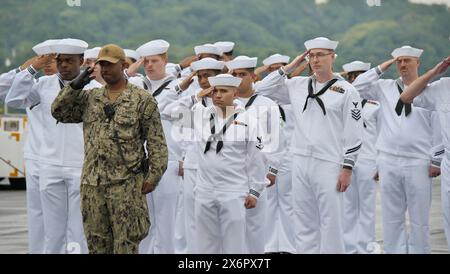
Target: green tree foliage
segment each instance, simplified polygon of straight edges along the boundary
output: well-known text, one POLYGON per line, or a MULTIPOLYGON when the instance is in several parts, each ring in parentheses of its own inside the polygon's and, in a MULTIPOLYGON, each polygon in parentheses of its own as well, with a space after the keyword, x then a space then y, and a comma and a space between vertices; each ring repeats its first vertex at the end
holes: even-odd
MULTIPOLYGON (((449 39, 450 16, 448 7, 440 5, 431 6, 412 4, 405 0, 388 1, 382 0, 380 7, 370 7, 365 0, 330 0, 325 4, 316 5, 313 0, 229 0, 225 1, 183 0, 98 0, 94 1, 80 0, 81 7, 69 7, 65 0, 2 0, 0 12, 0 71, 5 71, 20 64, 33 55, 30 47, 46 39, 70 37, 83 39, 89 42, 90 46, 99 46, 109 43, 116 43, 126 48, 135 48, 150 40, 160 38, 168 40, 172 45, 170 57, 172 62, 177 62, 185 56, 192 54, 195 45, 222 40, 231 40, 237 43, 236 53, 264 58, 269 55, 278 52, 289 55, 293 57, 304 50, 303 41, 319 36, 324 36, 340 41, 335 69, 340 72, 342 64, 358 59, 376 65, 389 58, 392 50, 405 44, 425 49, 422 62, 421 73, 449 54, 449 39), (5 67, 6 58, 12 62, 11 66, 5 67)), ((388 76, 392 76, 396 73, 392 70, 388 76)))

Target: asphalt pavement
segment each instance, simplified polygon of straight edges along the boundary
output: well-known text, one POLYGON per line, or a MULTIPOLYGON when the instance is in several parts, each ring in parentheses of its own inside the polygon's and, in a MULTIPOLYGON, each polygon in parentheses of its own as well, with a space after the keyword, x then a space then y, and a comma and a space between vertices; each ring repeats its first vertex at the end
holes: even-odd
MULTIPOLYGON (((6 181, 0 183, 0 254, 9 254, 13 253, 26 254, 28 241, 27 232, 26 197, 26 192, 22 190, 11 190, 6 181)), ((432 253, 448 253, 446 240, 444 233, 441 207, 440 192, 440 183, 438 179, 433 184, 433 198, 430 219, 431 224, 430 227, 432 253)), ((377 215, 376 228, 377 242, 380 246, 382 252, 382 236, 381 215, 380 196, 377 192, 377 215)))

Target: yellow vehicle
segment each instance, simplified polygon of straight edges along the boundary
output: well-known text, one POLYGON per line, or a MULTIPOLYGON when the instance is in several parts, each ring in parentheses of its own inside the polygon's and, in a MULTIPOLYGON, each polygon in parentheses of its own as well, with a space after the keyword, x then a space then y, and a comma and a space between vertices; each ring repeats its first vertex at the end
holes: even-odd
POLYGON ((27 122, 28 122, 26 114, 22 111, 11 109, 0 105, 0 178, 8 178, 13 189, 25 189, 26 183, 23 151, 27 133, 27 122))

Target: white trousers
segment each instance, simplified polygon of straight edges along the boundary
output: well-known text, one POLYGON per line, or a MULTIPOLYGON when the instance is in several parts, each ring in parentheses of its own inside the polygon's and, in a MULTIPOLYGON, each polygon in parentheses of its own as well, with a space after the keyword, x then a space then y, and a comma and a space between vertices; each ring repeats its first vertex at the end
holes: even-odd
POLYGON ((177 201, 175 221, 174 242, 174 250, 175 254, 187 254, 187 247, 186 230, 185 209, 184 203, 185 181, 182 176, 179 179, 178 196, 177 201))
POLYGON ((265 250, 265 244, 266 240, 265 231, 266 218, 267 208, 267 191, 265 190, 258 199, 257 204, 255 208, 246 210, 246 231, 245 235, 246 239, 247 253, 252 254, 264 254, 265 250))
POLYGON ((183 194, 184 206, 185 228, 186 233, 187 253, 192 254, 197 250, 195 247, 195 218, 194 209, 195 205, 194 192, 195 183, 197 179, 197 169, 184 169, 184 177, 183 188, 184 192, 183 194))
POLYGON ((205 254, 242 254, 246 253, 245 235, 245 208, 244 204, 247 193, 228 192, 205 190, 197 187, 195 190, 195 212, 196 234, 195 241, 196 253, 205 254))
POLYGON ((40 168, 38 160, 25 159, 26 175, 26 184, 27 214, 28 233, 29 249, 28 249, 30 254, 43 254, 45 251, 44 243, 45 243, 44 221, 40 190, 39 189, 39 176, 40 168))
POLYGON ((409 253, 414 254, 430 253, 431 249, 430 245, 429 218, 432 194, 432 180, 429 176, 429 170, 430 164, 425 159, 421 165, 410 165, 411 161, 417 159, 403 158, 380 154, 378 161, 379 172, 381 187, 381 194, 383 225, 384 249, 386 253, 395 254, 405 254, 409 253), (409 237, 408 238, 406 224, 406 211, 409 215, 410 227, 409 237))
POLYGON ((338 164, 310 157, 295 155, 293 161, 292 193, 294 202, 294 218, 296 249, 297 253, 344 253, 344 246, 341 211, 343 195, 336 190, 339 175, 343 166, 338 164))
POLYGON ((80 201, 80 184, 81 168, 56 166, 40 163, 41 168, 39 182, 40 188, 45 230, 45 253, 52 254, 62 254, 67 253, 71 254, 88 253, 86 240, 84 234, 81 212, 80 201))
POLYGON ((178 174, 178 161, 169 161, 167 169, 160 181, 159 184, 153 192, 147 195, 147 201, 149 209, 150 219, 151 225, 149 234, 141 243, 139 247, 140 254, 175 254, 175 224, 180 185, 181 183, 178 174))
POLYGON ((450 251, 450 163, 449 159, 450 155, 445 157, 442 163, 441 172, 442 170, 441 183, 441 196, 443 216, 443 220, 445 233, 447 241, 449 253, 450 251))
POLYGON ((376 172, 376 164, 375 160, 371 161, 362 159, 357 161, 352 173, 352 182, 350 186, 344 194, 343 219, 344 217, 344 233, 345 251, 349 254, 367 254, 373 251, 371 248, 376 241, 375 234, 375 219, 376 197, 376 182, 373 178, 376 172))
POLYGON ((266 189, 267 193, 267 208, 265 229, 266 233, 266 237, 265 252, 282 252, 295 253, 295 243, 293 222, 294 218, 292 195, 292 175, 291 171, 279 172, 275 185, 266 189))

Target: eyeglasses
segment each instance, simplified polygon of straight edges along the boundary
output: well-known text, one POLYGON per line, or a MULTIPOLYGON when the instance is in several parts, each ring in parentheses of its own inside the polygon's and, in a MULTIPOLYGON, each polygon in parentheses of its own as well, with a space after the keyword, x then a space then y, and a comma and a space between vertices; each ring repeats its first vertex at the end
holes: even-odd
POLYGON ((317 57, 318 59, 322 59, 324 57, 329 55, 334 54, 334 52, 324 53, 320 52, 316 54, 310 54, 309 53, 308 58, 311 60, 317 57))
POLYGON ((396 62, 397 64, 401 64, 403 63, 407 64, 412 62, 412 59, 408 58, 405 58, 401 59, 397 59, 396 62))

